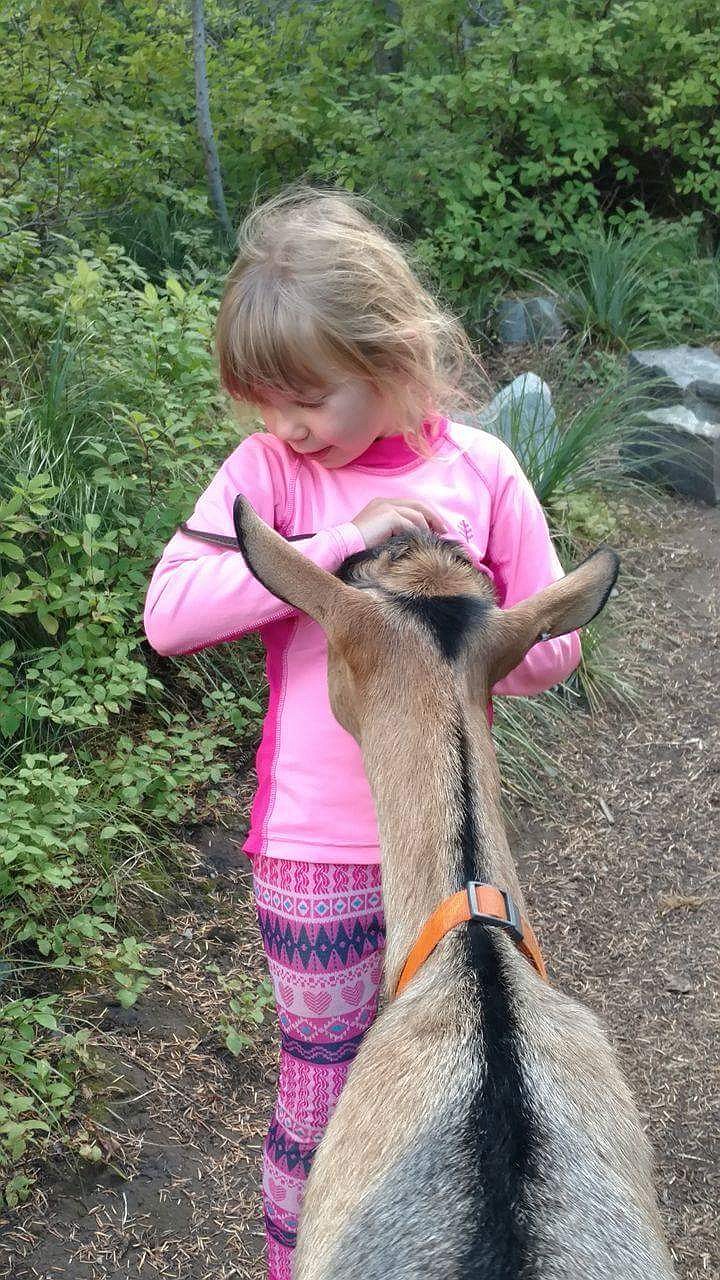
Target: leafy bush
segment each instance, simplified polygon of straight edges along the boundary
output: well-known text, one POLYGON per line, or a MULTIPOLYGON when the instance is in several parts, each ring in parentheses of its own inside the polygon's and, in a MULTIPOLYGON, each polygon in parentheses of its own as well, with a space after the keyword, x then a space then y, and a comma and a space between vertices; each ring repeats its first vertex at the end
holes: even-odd
POLYGON ((188 484, 200 486, 231 447, 238 428, 223 416, 210 351, 214 300, 204 289, 168 275, 157 288, 116 245, 90 251, 52 233, 43 244, 13 223, 6 203, 5 261, 12 264, 0 305, 7 324, 0 408, 0 913, 5 979, 14 997, 0 1013, 0 1173, 9 1176, 3 1196, 9 1205, 24 1197, 32 1184, 28 1161, 56 1133, 75 1101, 75 1083, 86 1067, 66 998, 58 990, 63 981, 92 983, 130 1005, 157 972, 147 965, 146 946, 128 934, 128 917, 168 883, 163 867, 179 855, 178 828, 218 802, 216 788, 228 770, 227 749, 257 731, 259 675, 249 645, 228 646, 211 660, 162 661, 150 652, 142 634, 141 607, 153 563, 187 509, 188 484))
POLYGON ((25 1156, 35 1154, 61 1119, 68 1115, 74 1103, 77 1074, 85 1058, 88 1034, 85 1030, 65 1035, 58 1026, 56 996, 32 1000, 24 999, 6 1002, 0 1011, 0 1077, 4 1082, 0 1106, 0 1180, 0 1202, 12 1207, 25 1197, 30 1187, 30 1178, 24 1174, 8 1175, 25 1156))
MULTIPOLYGON (((370 0, 268 6, 252 0, 239 13, 208 2, 211 102, 229 202, 237 220, 253 194, 302 176, 373 193, 382 209, 415 243, 417 261, 473 327, 481 321, 488 290, 572 249, 578 227, 591 229, 601 208, 621 219, 640 208, 663 218, 698 213, 708 231, 716 234, 720 189, 719 84, 720 34, 711 0, 633 0, 599 10, 593 0, 550 0, 474 10, 458 0, 408 0, 391 10, 370 0)), ((223 254, 213 234, 195 128, 188 11, 166 5, 161 25, 148 0, 132 0, 120 12, 91 0, 79 6, 38 6, 22 0, 0 22, 8 70, 0 94, 0 138, 8 161, 9 197, 25 238, 1 249, 9 262, 34 237, 59 227, 60 210, 71 235, 101 244, 107 228, 157 280, 167 265, 186 274, 223 269, 223 254), (34 58, 21 56, 30 41, 34 58)))

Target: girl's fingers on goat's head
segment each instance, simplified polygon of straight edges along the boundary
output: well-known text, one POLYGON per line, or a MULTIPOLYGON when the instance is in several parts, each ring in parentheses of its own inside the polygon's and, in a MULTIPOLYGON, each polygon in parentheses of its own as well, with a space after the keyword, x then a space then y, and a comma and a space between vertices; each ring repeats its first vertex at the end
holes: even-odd
POLYGON ((413 533, 416 529, 427 527, 418 523, 418 517, 416 513, 412 518, 410 515, 403 514, 401 510, 397 510, 393 519, 390 532, 390 536, 394 536, 405 533, 413 533))
POLYGON ((426 527, 438 533, 444 533, 448 531, 446 523, 433 509, 426 504, 415 500, 410 499, 403 500, 398 504, 400 508, 408 508, 419 513, 424 517, 425 525, 418 527, 426 527))
POLYGON ((408 522, 410 526, 427 532, 430 528, 430 523, 423 512, 416 509, 405 504, 400 504, 397 508, 398 515, 408 522))

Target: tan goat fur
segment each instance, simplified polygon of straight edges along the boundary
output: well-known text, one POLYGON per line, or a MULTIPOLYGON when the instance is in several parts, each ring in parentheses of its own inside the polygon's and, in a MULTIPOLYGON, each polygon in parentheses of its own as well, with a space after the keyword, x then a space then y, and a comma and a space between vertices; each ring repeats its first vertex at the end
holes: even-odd
POLYGON ((360 745, 378 816, 387 940, 380 1011, 360 1048, 308 1178, 294 1262, 294 1280, 612 1280, 668 1280, 674 1274, 658 1220, 649 1147, 623 1076, 599 1020, 582 1005, 542 981, 502 931, 473 924, 461 925, 442 940, 399 998, 392 998, 402 966, 422 926, 437 905, 473 878, 507 889, 526 912, 501 813, 499 779, 487 718, 489 692, 541 636, 561 635, 587 623, 604 605, 618 569, 613 552, 599 551, 570 575, 514 608, 502 612, 494 604, 491 588, 457 546, 431 537, 394 541, 347 566, 344 582, 316 567, 259 520, 245 501, 236 500, 237 537, 250 567, 271 592, 312 616, 327 633, 329 691, 334 714, 360 745))

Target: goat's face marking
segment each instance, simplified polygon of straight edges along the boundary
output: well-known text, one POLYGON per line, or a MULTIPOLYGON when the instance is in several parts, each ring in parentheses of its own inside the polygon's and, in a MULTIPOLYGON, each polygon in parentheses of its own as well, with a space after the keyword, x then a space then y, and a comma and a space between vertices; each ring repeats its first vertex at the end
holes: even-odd
POLYGON ((346 560, 337 573, 341 580, 357 588, 373 588, 401 597, 429 597, 463 595, 477 595, 489 600, 493 600, 493 591, 488 579, 477 571, 461 545, 431 534, 419 533, 400 535, 373 549, 357 553, 346 560))
POLYGON ((477 571, 460 545, 435 536, 418 533, 401 536, 369 551, 358 553, 344 562, 338 574, 342 581, 374 595, 390 625, 395 625, 398 644, 402 645, 411 631, 414 650, 430 642, 438 655, 450 664, 455 664, 468 648, 477 644, 477 636, 486 624, 494 603, 494 591, 488 579, 477 571))
POLYGON ((347 559, 336 577, 316 565, 262 522, 240 494, 234 503, 234 521, 239 544, 251 570, 274 595, 305 612, 321 625, 328 636, 331 702, 341 724, 359 738, 364 717, 385 713, 403 688, 425 688, 427 704, 445 694, 449 663, 470 701, 484 702, 493 686, 513 669, 541 636, 557 637, 583 626, 603 608, 618 573, 618 556, 606 548, 593 553, 579 568, 518 605, 502 610, 494 605, 491 583, 476 569, 461 546, 431 534, 405 535, 347 559))

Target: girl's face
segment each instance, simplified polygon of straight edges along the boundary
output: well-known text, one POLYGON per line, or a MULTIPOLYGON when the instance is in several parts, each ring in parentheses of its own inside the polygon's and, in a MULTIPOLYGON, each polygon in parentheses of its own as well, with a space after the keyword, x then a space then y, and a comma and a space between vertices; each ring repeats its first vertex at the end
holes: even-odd
POLYGON ((397 433, 400 429, 390 403, 362 379, 350 379, 341 383, 307 391, 302 399, 292 400, 276 392, 265 392, 259 409, 268 432, 284 442, 291 450, 301 456, 312 457, 326 468, 338 468, 358 458, 379 437, 397 433))

